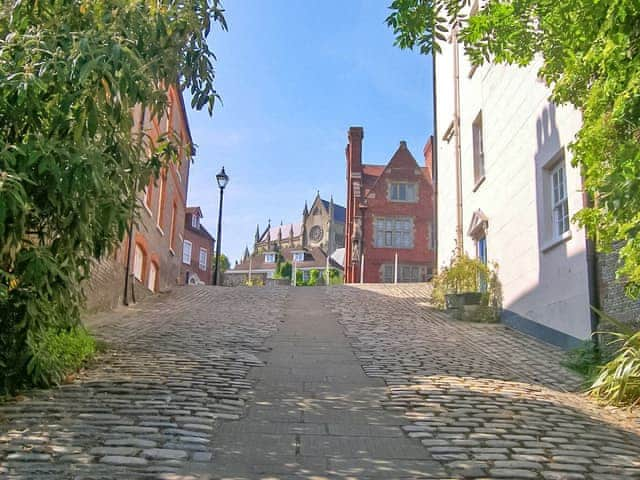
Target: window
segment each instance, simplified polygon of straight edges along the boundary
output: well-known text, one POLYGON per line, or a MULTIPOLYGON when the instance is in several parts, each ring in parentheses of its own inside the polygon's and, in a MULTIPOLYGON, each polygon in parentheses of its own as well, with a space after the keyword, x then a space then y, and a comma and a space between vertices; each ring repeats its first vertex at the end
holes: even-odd
POLYGON ((173 252, 174 250, 175 232, 177 217, 176 219, 177 211, 177 207, 174 201, 172 208, 171 219, 170 232, 169 245, 169 249, 173 252))
POLYGON ((200 248, 199 257, 199 266, 200 270, 206 271, 207 269, 207 250, 203 248, 200 248))
POLYGON ((417 185, 413 183, 399 182, 392 182, 389 186, 389 199, 393 201, 410 202, 416 202, 416 195, 417 185))
POLYGON ((552 169, 550 174, 551 178, 552 210, 553 232, 553 238, 559 238, 569 230, 569 221, 568 202, 566 184, 566 175, 564 162, 561 162, 552 169))
POLYGON ((134 275, 137 280, 142 281, 143 277, 144 265, 144 251, 142 247, 138 244, 135 245, 134 262, 133 271, 134 275))
POLYGON ((293 261, 296 262, 304 262, 305 258, 305 253, 303 252, 294 252, 293 255, 293 261))
POLYGON ((382 281, 384 283, 393 283, 394 281, 394 265, 389 264, 385 264, 384 266, 383 264, 382 281))
POLYGON ((380 248, 413 248, 413 218, 403 217, 388 217, 386 218, 376 218, 374 223, 375 237, 375 247, 380 248))
POLYGON ((156 287, 157 279, 158 268, 155 262, 151 262, 150 265, 149 270, 148 281, 147 283, 148 289, 154 292, 156 291, 156 287))
POLYGON ((487 265, 487 251, 486 236, 483 235, 477 239, 476 244, 476 256, 483 264, 487 265))
MULTIPOLYGON (((397 278, 398 282, 411 283, 421 282, 422 267, 415 265, 398 265, 398 274, 397 278)), ((384 264, 382 271, 382 283, 395 283, 395 264, 384 264)))
POLYGON ((481 111, 474 121, 472 126, 473 146, 474 181, 477 185, 484 179, 485 175, 484 161, 483 138, 482 113, 481 111))
POLYGON ((159 182, 160 182, 159 186, 158 215, 157 221, 157 225, 161 230, 163 225, 163 220, 165 200, 165 191, 166 175, 163 171, 160 176, 159 182))
POLYGON ((400 265, 398 268, 399 272, 398 279, 399 282, 411 283, 420 282, 420 267, 413 265, 400 265))
POLYGON ((191 263, 192 248, 192 244, 189 240, 184 240, 183 245, 183 258, 182 260, 184 264, 190 265, 191 263))
POLYGON ((275 263, 276 261, 276 254, 274 253, 266 253, 265 256, 265 263, 275 263))
POLYGON ((199 229, 199 216, 194 213, 193 215, 192 213, 191 223, 193 228, 198 229, 199 229))

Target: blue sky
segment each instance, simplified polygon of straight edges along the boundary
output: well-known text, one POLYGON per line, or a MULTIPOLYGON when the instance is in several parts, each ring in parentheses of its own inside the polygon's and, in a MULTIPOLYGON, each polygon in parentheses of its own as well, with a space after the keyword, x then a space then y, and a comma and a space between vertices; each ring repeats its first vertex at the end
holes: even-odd
POLYGON ((189 111, 190 129, 198 149, 190 172, 188 205, 200 205, 205 216, 203 223, 215 236, 219 192, 214 177, 223 165, 230 177, 224 200, 222 250, 234 261, 240 257, 246 245, 251 248, 257 222, 263 229, 270 217, 273 223, 300 221, 305 200, 312 202, 318 189, 324 199, 333 195, 336 202, 344 205, 346 192, 344 150, 349 126, 364 126, 363 162, 375 164, 386 164, 402 139, 406 141, 414 156, 422 163, 422 148, 432 131, 431 58, 393 47, 393 32, 384 24, 390 0, 227 0, 225 4, 229 32, 214 32, 211 45, 217 56, 217 88, 223 98, 223 105, 218 105, 211 119, 206 113, 189 111))

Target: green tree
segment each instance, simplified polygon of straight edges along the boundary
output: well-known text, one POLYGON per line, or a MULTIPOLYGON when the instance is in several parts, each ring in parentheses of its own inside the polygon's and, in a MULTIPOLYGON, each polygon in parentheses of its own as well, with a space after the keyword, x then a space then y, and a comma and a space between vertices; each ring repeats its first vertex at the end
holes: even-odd
MULTIPOLYGON (((140 124, 135 126, 132 113, 143 104, 148 116, 161 117, 168 107, 167 88, 170 84, 190 91, 192 108, 208 108, 210 115, 218 96, 214 87, 214 55, 205 42, 214 24, 227 28, 219 0, 70 0, 6 1, 0 5, 0 368, 0 391, 18 388, 34 370, 33 358, 46 333, 73 330, 78 322, 83 299, 80 284, 88 276, 91 262, 110 252, 124 237, 136 196, 152 174, 156 176, 163 165, 175 158, 178 139, 160 138, 153 146, 141 136, 140 124)), ((52 379, 44 374, 37 377, 42 384, 52 379)))
MULTIPOLYGON (((228 258, 225 254, 221 253, 219 261, 219 273, 222 274, 227 271, 230 267, 230 262, 228 258)), ((215 262, 215 257, 214 255, 213 261, 215 262)))
POLYGON ((552 89, 552 99, 556 104, 571 104, 583 114, 583 125, 571 147, 574 154, 574 164, 580 167, 584 180, 584 187, 594 204, 577 213, 575 219, 595 236, 599 249, 607 251, 615 244, 621 245, 618 275, 627 280, 627 294, 637 297, 640 293, 640 161, 640 3, 636 0, 595 1, 591 0, 515 0, 507 2, 490 0, 473 16, 466 18, 460 12, 470 4, 470 0, 394 0, 391 5, 392 12, 386 21, 396 34, 396 44, 403 48, 418 48, 424 54, 437 53, 446 33, 454 25, 459 25, 460 37, 472 62, 479 65, 485 61, 525 66, 539 56, 542 60, 540 75, 552 89))

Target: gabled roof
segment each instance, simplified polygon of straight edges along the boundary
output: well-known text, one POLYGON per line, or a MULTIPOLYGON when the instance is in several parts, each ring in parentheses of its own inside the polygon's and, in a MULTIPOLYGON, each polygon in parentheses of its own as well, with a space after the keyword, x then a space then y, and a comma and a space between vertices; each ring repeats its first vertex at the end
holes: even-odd
POLYGON ((204 216, 199 206, 195 206, 191 207, 186 207, 185 212, 187 214, 192 214, 197 213, 200 218, 203 218, 204 216))
POLYGON ((415 164, 416 168, 419 168, 423 175, 431 182, 431 173, 429 168, 420 166, 407 147, 405 142, 401 140, 400 145, 393 155, 389 162, 385 165, 363 165, 362 168, 363 175, 364 197, 368 196, 370 192, 374 189, 380 179, 396 160, 401 151, 406 151, 415 164))
POLYGON ((298 237, 302 231, 302 223, 292 223, 294 224, 289 224, 277 226, 272 226, 267 229, 260 238, 260 242, 265 241, 268 233, 270 236, 270 240, 273 241, 277 240, 279 237, 279 232, 281 232, 283 240, 289 239, 290 233, 293 226, 293 233, 294 237, 298 237))

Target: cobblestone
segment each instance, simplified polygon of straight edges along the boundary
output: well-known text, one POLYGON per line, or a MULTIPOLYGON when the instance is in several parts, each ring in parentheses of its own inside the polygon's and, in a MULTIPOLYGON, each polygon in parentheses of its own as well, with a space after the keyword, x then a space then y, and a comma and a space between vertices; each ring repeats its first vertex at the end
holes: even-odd
POLYGON ((178 289, 170 295, 161 295, 125 310, 90 318, 89 325, 109 347, 93 366, 80 374, 74 382, 56 389, 25 392, 25 400, 0 405, 0 477, 4 479, 73 479, 189 478, 175 473, 189 469, 189 462, 210 463, 209 446, 214 438, 216 425, 224 419, 239 419, 252 395, 252 383, 246 379, 249 369, 263 364, 257 356, 264 350, 263 342, 277 330, 288 293, 286 289, 257 289, 249 290, 195 287, 178 289))
POLYGON ((91 318, 90 325, 110 347, 91 368, 78 374, 73 382, 55 389, 27 391, 21 400, 0 405, 0 479, 67 480, 265 478, 283 480, 291 478, 357 480, 404 478, 578 480, 640 479, 640 426, 637 413, 599 407, 577 391, 580 380, 560 365, 561 351, 501 326, 461 323, 429 308, 425 285, 386 285, 307 289, 185 288, 146 301, 127 310, 91 318))
POLYGON ((473 324, 456 321, 429 307, 427 286, 419 285, 367 285, 327 289, 331 309, 337 314, 367 376, 383 378, 388 388, 385 406, 390 411, 401 410, 409 423, 402 429, 411 437, 417 437, 434 458, 443 462, 453 478, 482 476, 488 478, 569 480, 611 478, 640 478, 640 422, 637 413, 599 407, 578 391, 580 379, 560 365, 561 351, 498 324, 473 324))

